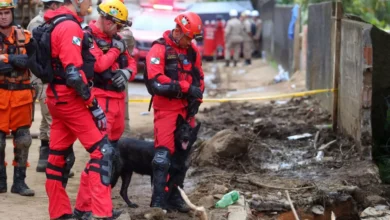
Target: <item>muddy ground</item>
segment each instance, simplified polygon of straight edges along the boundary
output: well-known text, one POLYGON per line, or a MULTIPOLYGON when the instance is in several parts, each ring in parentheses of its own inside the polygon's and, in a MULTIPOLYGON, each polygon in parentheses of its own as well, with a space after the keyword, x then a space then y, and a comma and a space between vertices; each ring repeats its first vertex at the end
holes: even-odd
MULTIPOLYGON (((270 102, 248 103, 204 103, 198 118, 202 125, 198 146, 193 155, 193 165, 187 176, 184 189, 196 205, 203 196, 212 195, 215 203, 222 194, 215 189, 227 187, 223 190, 239 190, 251 204, 252 213, 260 219, 294 219, 286 202, 285 189, 288 189, 295 206, 299 208, 301 218, 305 214, 308 219, 314 219, 310 210, 315 205, 325 206, 325 215, 318 219, 329 219, 330 210, 334 211, 338 219, 356 219, 356 214, 365 207, 386 203, 389 194, 386 186, 380 184, 376 168, 370 162, 360 160, 355 146, 349 138, 335 134, 326 126, 331 123, 329 114, 323 111, 312 98, 296 98, 298 99, 270 102), (219 131, 227 128, 232 129, 243 137, 248 145, 248 154, 238 154, 233 158, 214 158, 205 165, 200 166, 199 153, 205 149, 202 144, 219 131), (321 146, 334 140, 337 141, 324 150, 324 157, 319 162, 315 159, 321 146), (287 140, 288 136, 309 133, 311 137, 295 140, 287 140), (314 148, 314 138, 320 129, 319 137, 314 148)), ((211 95, 215 97, 241 97, 270 95, 304 90, 304 74, 295 74, 288 83, 271 84, 276 71, 263 63, 255 61, 252 68, 243 67, 227 69, 221 68, 221 82, 217 85, 233 88, 229 91, 219 90, 211 95)), ((27 183, 36 193, 35 197, 28 198, 8 193, 0 195, 0 219, 30 219, 35 220, 48 219, 47 205, 48 203, 44 185, 46 175, 35 172, 38 156, 39 139, 34 139, 30 151, 29 161, 31 165, 27 173, 27 183)), ((126 211, 119 219, 145 219, 144 214, 148 212, 151 195, 150 177, 134 175, 129 190, 130 199, 141 207, 136 209, 128 208, 119 195, 120 182, 113 191, 113 200, 116 207, 126 211)), ((131 136, 142 138, 153 138, 153 112, 146 114, 148 103, 129 103, 131 136)), ((75 145, 76 162, 73 169, 75 177, 69 180, 67 191, 74 206, 77 193, 79 177, 88 159, 88 154, 77 141, 75 145)), ((165 219, 184 220, 193 219, 192 214, 169 213, 165 219)), ((212 208, 208 213, 219 219, 227 219, 227 209, 216 210, 212 208)), ((35 133, 39 133, 40 110, 37 104, 36 115, 31 131, 35 133)), ((11 164, 13 151, 11 139, 7 139, 7 162, 11 164)), ((13 175, 12 166, 7 166, 9 190, 11 188, 13 175)), ((148 97, 145 93, 136 93, 132 98, 141 98, 148 97)), ((141 89, 143 85, 133 84, 134 88, 141 89)), ((211 68, 210 63, 204 68, 211 68)))

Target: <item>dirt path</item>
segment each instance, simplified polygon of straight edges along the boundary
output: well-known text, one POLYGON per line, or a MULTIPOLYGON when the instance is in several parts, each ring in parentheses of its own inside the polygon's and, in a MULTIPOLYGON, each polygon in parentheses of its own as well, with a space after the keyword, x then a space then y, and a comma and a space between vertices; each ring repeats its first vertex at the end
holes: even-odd
MULTIPOLYGON (((35 196, 30 198, 24 197, 10 193, 0 194, 0 213, 1 219, 13 219, 11 220, 26 219, 37 220, 48 219, 48 201, 45 189, 45 174, 35 172, 38 158, 38 150, 40 143, 39 139, 33 139, 32 145, 30 149, 29 161, 31 165, 27 172, 27 177, 26 181, 30 188, 35 190, 35 196)), ((130 199, 141 206, 137 209, 128 209, 125 205, 123 201, 119 196, 118 191, 120 184, 114 190, 113 197, 116 207, 123 208, 127 213, 119 219, 129 219, 129 213, 135 219, 142 219, 143 213, 149 205, 151 195, 150 178, 134 175, 129 191, 130 199)), ((147 111, 148 103, 130 103, 129 106, 131 121, 132 136, 138 136, 145 133, 147 137, 152 135, 153 120, 152 113, 146 115, 143 113, 147 111)), ((72 205, 74 205, 78 189, 79 177, 89 156, 78 141, 77 141, 74 147, 76 158, 76 162, 73 169, 75 176, 69 180, 67 189, 72 205)), ((235 83, 233 86, 237 89, 267 85, 277 72, 273 69, 263 65, 257 65, 258 74, 248 71, 243 79, 249 83, 235 83)), ((269 86, 261 93, 256 92, 250 95, 275 94, 286 92, 297 91, 302 88, 292 88, 291 86, 295 81, 269 86)), ((31 129, 32 133, 39 133, 39 124, 41 119, 39 105, 36 105, 35 120, 31 129)), ((12 163, 13 148, 11 139, 7 139, 6 158, 8 165, 12 163)), ((13 175, 13 166, 7 166, 8 182, 8 191, 10 191, 13 175)), ((175 213, 170 215, 170 219, 189 219, 189 215, 180 215, 175 213)), ((196 179, 186 183, 186 189, 189 191, 195 187, 196 179)), ((203 108, 217 104, 213 103, 204 103, 203 108)), ((246 96, 245 94, 233 94, 232 97, 241 97, 246 96)), ((147 97, 142 95, 137 94, 134 98, 147 97)), ((138 84, 134 86, 138 88, 144 86, 138 84)), ((236 82, 241 77, 237 75, 236 82)))

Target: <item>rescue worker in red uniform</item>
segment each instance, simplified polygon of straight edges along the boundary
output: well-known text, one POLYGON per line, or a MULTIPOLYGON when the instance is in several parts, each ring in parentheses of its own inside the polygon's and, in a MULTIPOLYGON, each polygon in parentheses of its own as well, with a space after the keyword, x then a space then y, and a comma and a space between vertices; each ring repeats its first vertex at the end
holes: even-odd
MULTIPOLYGON (((111 187, 110 182, 114 150, 107 138, 102 132, 106 129, 107 120, 104 112, 90 88, 88 82, 92 80, 94 73, 94 65, 96 60, 89 51, 92 46, 87 42, 92 42, 92 38, 85 38, 80 25, 83 16, 87 15, 88 9, 91 5, 91 0, 65 0, 64 5, 55 11, 50 10, 45 13, 44 18, 49 24, 55 24, 50 36, 51 50, 51 57, 54 70, 54 78, 49 84, 47 91, 47 103, 52 119, 50 141, 50 149, 46 173, 46 191, 49 198, 49 211, 50 219, 70 219, 74 218, 69 198, 65 189, 70 168, 68 157, 73 155, 71 146, 77 138, 90 154, 90 160, 87 164, 88 175, 82 175, 80 182, 88 184, 88 188, 84 188, 78 192, 78 199, 88 194, 91 198, 91 211, 94 219, 113 219, 113 207, 111 197, 111 187)), ((120 40, 113 40, 113 46, 110 50, 117 54, 125 52, 125 43, 120 40)), ((34 39, 39 30, 39 27, 34 30, 34 39)))
POLYGON ((11 188, 11 193, 17 193, 23 196, 33 196, 34 192, 25 184, 26 171, 28 164, 28 155, 32 140, 29 130, 32 122, 33 94, 32 86, 30 84, 30 74, 26 65, 27 59, 25 46, 30 42, 31 37, 31 33, 23 29, 19 26, 14 26, 14 5, 12 0, 0 0, 0 36, 1 41, 0 56, 0 193, 7 193, 7 181, 5 155, 6 139, 6 135, 12 131, 14 148, 14 161, 13 159, 14 173, 13 184, 11 188))
MULTIPOLYGON (((204 88, 203 73, 200 54, 195 44, 192 43, 193 39, 201 38, 202 22, 199 16, 192 12, 185 12, 178 15, 175 19, 176 26, 175 29, 166 31, 161 38, 154 43, 146 58, 146 62, 148 78, 147 85, 149 92, 153 94, 154 122, 155 150, 156 149, 154 158, 152 162, 153 170, 153 191, 152 200, 150 206, 164 209, 177 210, 183 212, 189 211, 176 186, 169 190, 169 196, 165 189, 167 185, 167 179, 172 159, 175 151, 174 140, 174 131, 176 128, 176 121, 179 114, 188 120, 193 128, 195 125, 195 116, 202 101, 204 88)), ((183 187, 183 184, 186 170, 179 174, 182 178, 169 178, 178 180, 174 185, 183 187)))
MULTIPOLYGON (((125 105, 125 89, 128 81, 133 80, 136 73, 136 63, 126 50, 122 53, 115 49, 110 49, 113 39, 119 39, 118 33, 127 23, 128 12, 126 6, 119 0, 106 0, 98 6, 99 18, 90 22, 88 27, 85 28, 85 33, 91 36, 93 40, 93 45, 90 50, 91 54, 95 57, 96 61, 94 67, 93 92, 100 106, 102 106, 107 118, 107 127, 106 132, 109 140, 114 147, 124 131, 125 126, 124 124, 125 120, 124 115, 125 105), (118 13, 113 13, 114 8, 118 13)), ((78 216, 85 215, 91 211, 91 195, 80 193, 87 190, 90 186, 88 182, 81 181, 78 196, 74 213, 78 216)), ((88 176, 90 172, 88 170, 84 170, 81 177, 88 176)), ((88 180, 88 178, 82 178, 82 180, 88 180)), ((113 215, 117 216, 116 211, 113 215)))

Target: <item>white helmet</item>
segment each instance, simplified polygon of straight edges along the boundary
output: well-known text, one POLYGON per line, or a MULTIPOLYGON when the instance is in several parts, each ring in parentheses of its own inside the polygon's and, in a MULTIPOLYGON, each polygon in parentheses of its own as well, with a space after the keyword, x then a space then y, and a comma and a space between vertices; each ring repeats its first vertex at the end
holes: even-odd
POLYGON ((52 1, 55 2, 64 3, 64 0, 40 0, 43 2, 48 2, 52 1))
POLYGON ((259 12, 257 10, 253 10, 251 13, 251 16, 254 17, 258 17, 259 16, 259 12))
POLYGON ((207 25, 211 24, 210 23, 210 21, 209 20, 205 20, 204 24, 207 25))
POLYGON ((211 25, 215 25, 216 23, 216 21, 215 20, 211 20, 211 25))
POLYGON ((238 14, 237 10, 233 9, 231 9, 229 13, 230 17, 237 17, 238 15, 238 14))
POLYGON ((241 15, 244 16, 250 16, 251 14, 250 10, 246 10, 242 12, 241 15))

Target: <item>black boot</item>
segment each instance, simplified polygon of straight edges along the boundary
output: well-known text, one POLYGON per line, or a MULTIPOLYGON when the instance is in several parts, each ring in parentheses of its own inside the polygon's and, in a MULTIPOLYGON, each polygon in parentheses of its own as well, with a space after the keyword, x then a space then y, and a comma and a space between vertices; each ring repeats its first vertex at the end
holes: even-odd
POLYGON ((237 65, 237 61, 235 59, 234 61, 234 67, 238 66, 237 65))
POLYGON ((45 140, 41 140, 41 143, 39 157, 38 163, 36 168, 36 172, 45 172, 47 166, 49 153, 49 141, 45 140))
POLYGON ((6 167, 4 163, 2 164, 0 164, 0 193, 6 193, 7 191, 7 182, 6 167))
POLYGON ((160 148, 156 148, 156 151, 152 162, 153 172, 153 189, 152 200, 150 206, 151 207, 155 207, 159 208, 166 209, 166 197, 167 191, 166 193, 165 188, 167 185, 167 181, 166 183, 169 168, 170 166, 170 153, 168 149, 164 147, 158 147, 160 148))
POLYGON ((226 60, 225 67, 229 67, 230 63, 230 61, 228 60, 226 60))
MULTIPOLYGON (((92 212, 90 211, 81 211, 75 208, 73 214, 75 219, 80 220, 89 220, 92 216, 92 212)), ((123 211, 121 210, 115 210, 115 208, 112 212, 112 217, 108 218, 98 218, 96 219, 114 220, 118 218, 121 215, 123 211)))
POLYGON ((0 193, 4 193, 7 192, 7 179, 5 161, 5 150, 6 144, 5 139, 6 137, 5 133, 4 133, 0 131, 0 193))
POLYGON ((55 220, 65 220, 78 219, 76 218, 75 218, 73 214, 65 214, 60 217, 55 220))
POLYGON ((177 187, 173 187, 172 191, 168 200, 168 204, 169 210, 176 210, 183 213, 186 213, 190 211, 190 209, 185 202, 182 197, 177 187))
POLYGON ((26 172, 26 167, 16 167, 15 165, 14 170, 14 175, 13 184, 11 188, 11 192, 19 194, 23 196, 34 196, 35 194, 35 192, 28 187, 25 182, 26 172))

